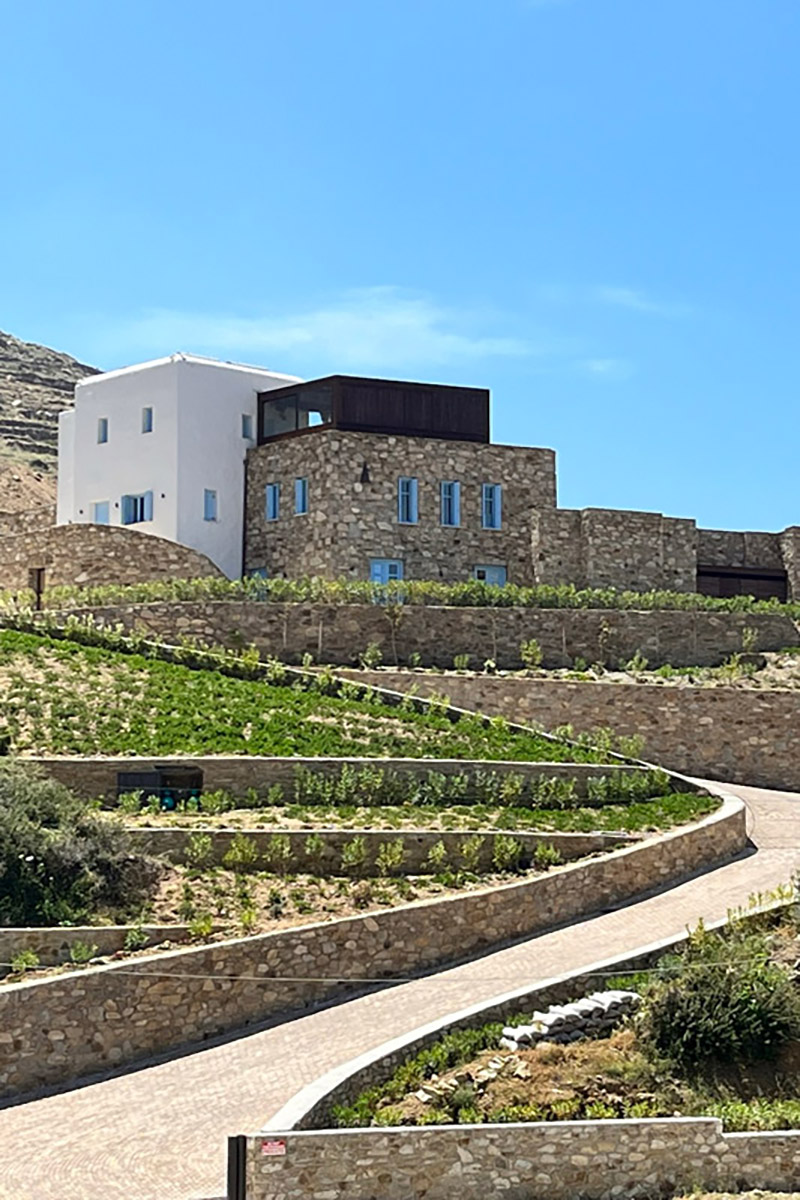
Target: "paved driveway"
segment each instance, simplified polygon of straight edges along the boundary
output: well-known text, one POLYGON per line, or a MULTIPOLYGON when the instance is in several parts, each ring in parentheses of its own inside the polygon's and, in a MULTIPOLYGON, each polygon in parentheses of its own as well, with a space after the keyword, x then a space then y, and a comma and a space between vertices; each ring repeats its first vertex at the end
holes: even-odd
POLYGON ((301 1087, 332 1067, 406 1031, 497 994, 643 946, 680 931, 700 917, 710 920, 724 917, 729 907, 745 902, 749 895, 788 881, 800 864, 800 795, 743 787, 729 788, 748 802, 756 853, 641 902, 579 922, 433 976, 388 988, 265 1030, 158 1065, 0 1111, 0 1199, 5 1200, 205 1200, 224 1196, 225 1135, 254 1131, 301 1087))

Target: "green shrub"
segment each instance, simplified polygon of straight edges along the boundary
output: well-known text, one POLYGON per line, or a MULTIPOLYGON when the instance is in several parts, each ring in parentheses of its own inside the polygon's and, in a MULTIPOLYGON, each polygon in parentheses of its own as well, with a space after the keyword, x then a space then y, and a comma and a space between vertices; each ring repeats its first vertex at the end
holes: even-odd
POLYGON ((367 669, 374 669, 380 666, 383 660, 383 655, 380 647, 377 642, 372 641, 368 645, 365 651, 360 654, 359 661, 362 668, 367 669))
POLYGON ((222 865, 227 869, 239 873, 254 871, 259 859, 258 847, 254 839, 238 832, 234 836, 228 849, 223 856, 222 865))
POLYGON ((545 870, 553 866, 559 865, 564 861, 561 853, 556 847, 549 843, 539 842, 536 846, 533 853, 532 860, 535 867, 545 870))
POLYGON ((56 782, 37 773, 31 764, 22 765, 11 759, 0 759, 0 925, 33 925, 80 924, 103 909, 120 916, 141 905, 151 894, 163 872, 163 865, 131 849, 129 839, 117 821, 103 816, 56 782))
POLYGON ((376 868, 379 876, 388 876, 396 873, 401 870, 405 856, 405 846, 402 838, 398 838, 391 841, 380 843, 376 857, 376 868))
POLYGON ((520 648, 520 656, 524 666, 528 670, 536 670, 541 666, 543 658, 543 653, 540 644, 534 637, 521 643, 520 648))
POLYGON ((213 931, 213 918, 211 914, 207 912, 202 912, 193 917, 188 924, 189 933, 191 937, 200 940, 207 938, 213 931))
POLYGON ((441 872, 447 863, 448 859, 448 852, 445 843, 440 839, 431 846, 426 857, 426 863, 435 875, 441 872))
POLYGON ((522 845, 519 840, 508 835, 499 834, 494 837, 492 860, 494 866, 500 872, 512 872, 518 869, 522 852, 522 845))
POLYGON ((269 839, 265 853, 266 860, 273 871, 282 875, 287 871, 292 859, 292 849, 291 840, 287 834, 274 834, 269 839))
POLYGON ((454 669, 458 672, 462 672, 467 670, 469 666, 471 656, 468 654, 459 654, 454 656, 453 663, 454 669))
POLYGON ((98 949, 97 945, 88 943, 81 940, 77 940, 70 946, 70 959, 73 964, 78 965, 83 965, 87 963, 98 954, 98 949))
POLYGON ((187 866, 200 872, 210 866, 213 860, 213 843, 210 834, 198 833, 191 834, 187 840, 185 852, 185 861, 187 866))
POLYGON ((343 845, 341 855, 341 865, 345 874, 358 873, 363 870, 366 860, 366 844, 363 836, 357 836, 343 845))
POLYGON ((24 974, 25 971, 38 967, 40 963, 40 959, 36 952, 28 948, 25 948, 16 953, 11 960, 11 969, 14 974, 24 974))
POLYGON ((655 983, 649 991, 640 1019, 643 1040, 653 1053, 674 1063, 677 1068, 690 1076, 712 1063, 746 1062, 774 1058, 784 1043, 800 1035, 800 1001, 788 970, 770 961, 766 934, 748 931, 739 923, 734 923, 726 937, 706 931, 702 923, 691 933, 684 954, 667 962, 668 977, 655 983))
POLYGON ((136 925, 129 929, 126 933, 123 945, 124 950, 130 952, 138 951, 143 949, 148 945, 149 939, 148 935, 140 925, 136 925))
POLYGON ((477 873, 480 868, 481 853, 485 839, 479 835, 473 835, 462 840, 460 846, 460 854, 464 868, 470 872, 477 873))

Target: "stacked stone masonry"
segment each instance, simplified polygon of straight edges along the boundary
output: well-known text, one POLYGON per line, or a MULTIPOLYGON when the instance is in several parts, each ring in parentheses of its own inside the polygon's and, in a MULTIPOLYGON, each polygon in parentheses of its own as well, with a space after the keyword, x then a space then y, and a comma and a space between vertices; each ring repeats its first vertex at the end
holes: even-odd
POLYGON ((800 1174, 800 1133, 724 1134, 717 1118, 676 1118, 672 1119, 563 1122, 418 1128, 369 1129, 253 1135, 247 1139, 247 1196, 253 1200, 385 1200, 423 1196, 428 1200, 484 1200, 499 1194, 514 1200, 595 1200, 676 1195, 696 1189, 729 1191, 755 1188, 796 1191, 800 1174))
POLYGON ((3 536, 0 529, 0 590, 22 591, 32 587, 31 571, 44 567, 43 588, 124 584, 181 578, 221 577, 220 570, 203 555, 177 543, 128 529, 98 525, 83 524, 48 528, 33 527, 23 532, 3 536))
POLYGON ((10 1096, 188 1044, 353 991, 347 980, 361 978, 366 961, 374 978, 389 978, 444 963, 633 898, 734 856, 746 846, 745 813, 741 802, 727 798, 719 810, 701 822, 602 857, 564 867, 530 881, 373 914, 137 959, 134 968, 128 962, 4 987, 0 993, 0 1096, 10 1096))
POLYGON ((106 606, 74 610, 101 622, 151 634, 168 641, 189 635, 214 644, 256 644, 263 658, 275 656, 287 662, 298 662, 309 652, 317 662, 351 666, 372 642, 381 650, 385 663, 407 663, 412 655, 419 655, 422 665, 451 668, 456 655, 466 655, 471 665, 480 668, 489 658, 501 669, 521 668, 520 644, 535 637, 542 649, 545 668, 572 666, 576 659, 612 665, 627 662, 639 651, 653 668, 668 662, 674 666, 719 665, 727 656, 741 651, 746 628, 754 629, 757 650, 778 650, 798 643, 796 622, 782 613, 733 613, 702 611, 658 611, 409 606, 398 613, 373 604, 338 605, 244 601, 189 601, 106 606))
POLYGON ((644 739, 644 757, 673 771, 730 782, 743 781, 755 786, 800 791, 800 691, 762 691, 731 687, 702 687, 567 681, 547 679, 448 675, 446 679, 408 672, 347 672, 348 676, 400 691, 413 687, 420 696, 446 693, 452 704, 548 729, 570 724, 577 733, 608 726, 619 735, 641 735, 644 739))

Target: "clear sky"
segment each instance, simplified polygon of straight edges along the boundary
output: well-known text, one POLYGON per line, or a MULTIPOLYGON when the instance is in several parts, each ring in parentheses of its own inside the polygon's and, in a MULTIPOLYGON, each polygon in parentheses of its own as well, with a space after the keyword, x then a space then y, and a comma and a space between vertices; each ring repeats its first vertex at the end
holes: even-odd
POLYGON ((561 505, 657 509, 711 526, 768 529, 799 522, 798 326, 800 318, 799 3, 791 0, 215 0, 0 0, 0 328, 108 368, 180 350, 255 363, 307 377, 339 371, 491 386, 494 440, 555 447, 561 505))

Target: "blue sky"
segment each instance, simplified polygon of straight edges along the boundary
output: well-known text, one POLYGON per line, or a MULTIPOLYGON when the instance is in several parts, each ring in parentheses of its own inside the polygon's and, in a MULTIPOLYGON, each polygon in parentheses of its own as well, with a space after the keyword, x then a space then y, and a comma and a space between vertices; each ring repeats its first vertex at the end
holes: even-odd
POLYGON ((723 528, 777 528, 800 522, 797 328, 800 320, 800 159, 797 149, 800 7, 795 0, 261 0, 91 0, 5 0, 0 105, 4 115, 0 220, 0 328, 109 368, 179 349, 255 363, 308 377, 336 371, 458 382, 492 387, 494 440, 552 446, 558 451, 560 504, 657 509, 723 528))

